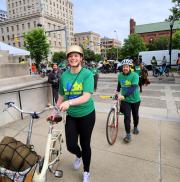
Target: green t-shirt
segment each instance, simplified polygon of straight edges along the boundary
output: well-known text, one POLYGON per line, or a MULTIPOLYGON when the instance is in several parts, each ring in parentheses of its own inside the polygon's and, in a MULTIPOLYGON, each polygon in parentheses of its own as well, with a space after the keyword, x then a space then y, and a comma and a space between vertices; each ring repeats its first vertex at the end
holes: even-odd
POLYGON ((135 72, 131 72, 130 74, 126 75, 122 74, 124 73, 119 73, 118 78, 118 82, 120 83, 121 87, 121 95, 123 95, 123 96, 128 92, 128 88, 132 86, 133 85, 137 85, 137 87, 135 91, 131 95, 126 97, 125 100, 127 102, 131 103, 135 103, 141 101, 140 96, 139 86, 138 85, 139 81, 139 77, 137 73, 135 72))
MULTIPOLYGON (((61 96, 64 96, 64 100, 68 100, 77 98, 81 96, 82 96, 83 92, 86 92, 93 93, 94 89, 94 80, 93 75, 91 71, 85 68, 82 68, 81 72, 76 74, 72 74, 69 69, 63 73, 61 77, 59 89, 59 92, 61 96), (74 80, 75 82, 73 85, 74 80)), ((68 110, 67 111, 68 114, 73 117, 82 117, 87 115, 92 112, 95 108, 94 106, 94 102, 91 95, 89 100, 86 102, 82 104, 74 106, 70 106, 68 110)))
POLYGON ((98 69, 93 67, 93 68, 90 69, 94 76, 95 75, 99 73, 98 69))
POLYGON ((141 66, 139 65, 135 65, 134 67, 134 71, 140 76, 142 71, 141 68, 141 66))

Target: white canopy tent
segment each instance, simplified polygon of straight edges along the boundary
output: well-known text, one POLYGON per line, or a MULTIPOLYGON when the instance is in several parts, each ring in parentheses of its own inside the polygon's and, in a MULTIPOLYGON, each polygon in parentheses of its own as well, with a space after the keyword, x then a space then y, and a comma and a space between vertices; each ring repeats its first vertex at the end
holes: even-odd
POLYGON ((0 42, 0 50, 8 50, 10 55, 17 56, 22 56, 20 55, 24 56, 22 55, 26 56, 24 55, 30 55, 30 52, 19 48, 14 47, 4 43, 0 42))

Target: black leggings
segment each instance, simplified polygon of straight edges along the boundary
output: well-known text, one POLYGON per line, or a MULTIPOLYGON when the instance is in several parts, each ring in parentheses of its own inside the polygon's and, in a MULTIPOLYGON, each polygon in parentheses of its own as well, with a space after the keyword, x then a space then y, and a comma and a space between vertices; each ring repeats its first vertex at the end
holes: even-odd
POLYGON ((124 117, 124 121, 126 133, 129 134, 131 129, 131 110, 132 112, 134 127, 137 127, 139 122, 139 110, 140 102, 133 103, 123 102, 121 103, 122 105, 124 117))
POLYGON ((95 109, 94 111, 87 115, 83 117, 77 117, 79 118, 73 117, 72 117, 68 115, 66 119, 65 131, 66 137, 66 143, 68 151, 69 151, 74 154, 78 157, 82 157, 83 162, 84 166, 84 171, 89 172, 90 163, 91 159, 91 149, 90 144, 92 131, 95 123, 95 109), (79 147, 78 142, 78 136, 80 136, 80 144, 81 148, 79 147))

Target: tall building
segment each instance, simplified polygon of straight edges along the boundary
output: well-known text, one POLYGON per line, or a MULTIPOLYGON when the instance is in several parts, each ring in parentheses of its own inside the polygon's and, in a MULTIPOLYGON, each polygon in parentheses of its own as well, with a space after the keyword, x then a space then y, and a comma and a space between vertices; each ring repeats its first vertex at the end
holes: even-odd
POLYGON ((86 49, 88 49, 94 51, 94 53, 100 54, 101 53, 100 48, 100 35, 97 33, 90 31, 89 32, 85 32, 77 33, 74 34, 74 41, 76 45, 80 45, 84 47, 86 49))
POLYGON ((67 37, 67 44, 70 45, 73 43, 73 5, 71 1, 67 0, 11 0, 7 0, 8 20, 0 23, 0 40, 11 45, 22 47, 23 45, 23 38, 22 36, 23 32, 27 32, 37 27, 38 26, 42 26, 45 30, 48 37, 49 42, 51 46, 51 51, 56 52, 61 50, 65 51, 66 45, 65 37, 67 37), (67 36, 65 36, 65 28, 67 31, 67 36), (59 31, 53 31, 55 30, 61 30, 59 31))
POLYGON ((0 11, 0 22, 3 21, 5 21, 7 18, 7 11, 1 10, 0 11))
MULTIPOLYGON (((170 37, 170 26, 169 22, 162 22, 152 23, 148 24, 136 25, 136 21, 135 23, 134 19, 130 19, 130 34, 136 33, 140 35, 145 42, 148 43, 158 38, 163 36, 166 37, 170 37)), ((180 21, 175 21, 173 27, 173 32, 180 28, 180 21)))

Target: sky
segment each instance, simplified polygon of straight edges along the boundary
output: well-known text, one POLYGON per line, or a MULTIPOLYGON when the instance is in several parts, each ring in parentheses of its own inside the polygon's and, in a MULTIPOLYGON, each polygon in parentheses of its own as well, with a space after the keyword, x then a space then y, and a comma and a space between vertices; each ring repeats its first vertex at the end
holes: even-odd
MULTIPOLYGON (((131 17, 136 21, 136 25, 146 24, 150 23, 161 22, 165 20, 170 14, 169 9, 173 7, 174 4, 169 0, 70 0, 74 5, 74 31, 75 33, 91 31, 98 33, 103 37, 115 38, 123 42, 124 39, 128 37, 129 33, 129 21, 131 17)), ((0 0, 0 9, 6 10, 6 0, 0 0)))

